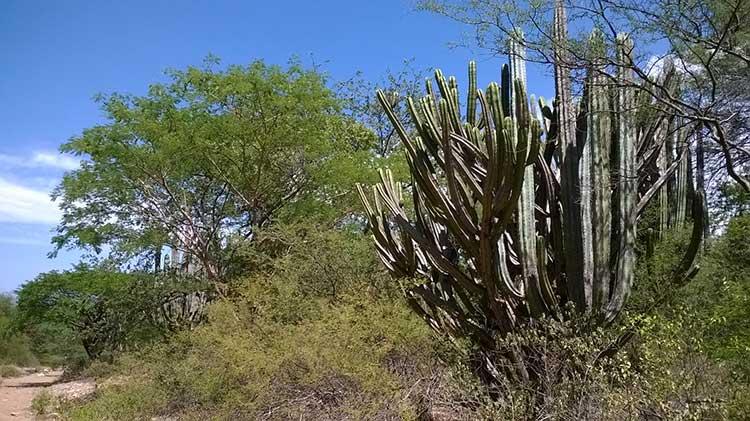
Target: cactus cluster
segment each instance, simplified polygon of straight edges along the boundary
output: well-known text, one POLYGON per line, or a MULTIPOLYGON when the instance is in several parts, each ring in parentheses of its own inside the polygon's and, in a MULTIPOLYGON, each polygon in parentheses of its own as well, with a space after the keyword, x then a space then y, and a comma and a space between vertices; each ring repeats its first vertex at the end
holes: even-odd
MULTIPOLYGON (((581 101, 573 102, 569 71, 563 66, 555 67, 556 97, 552 104, 527 97, 521 34, 510 46, 510 64, 502 68, 502 84, 491 83, 486 90, 477 89, 475 62, 469 63, 469 89, 462 117, 456 78, 434 72, 438 94, 428 79, 425 98, 407 100, 414 126, 412 131, 400 123, 382 92, 377 95, 403 142, 412 178, 407 188, 394 180, 389 170, 381 171, 381 180, 370 192, 358 185, 379 255, 393 276, 416 279, 407 291, 410 304, 433 328, 454 336, 468 337, 485 349, 492 349, 495 335, 508 333, 539 317, 565 318, 564 305, 569 302, 602 323, 610 323, 621 311, 634 282, 636 222, 648 202, 672 182, 677 200, 664 208, 676 209, 673 220, 685 222, 689 177, 686 142, 679 143, 679 156, 668 160, 667 141, 684 132, 667 130, 674 125, 674 119, 661 113, 637 113, 643 98, 637 98, 627 66, 617 66, 617 74, 610 75, 595 59, 588 72, 581 101)), ((633 46, 626 34, 616 38, 617 61, 629 60, 633 46)), ((554 36, 563 41, 566 33, 564 11, 558 1, 554 36)), ((695 196, 692 209, 695 228, 702 234, 702 198, 695 196)), ((690 276, 698 244, 692 244, 683 262, 681 276, 690 276)), ((606 54, 603 34, 594 31, 590 39, 592 54, 606 54)), ((556 58, 564 63, 564 50, 555 51, 556 58)), ((692 241, 700 244, 701 234, 692 241)))

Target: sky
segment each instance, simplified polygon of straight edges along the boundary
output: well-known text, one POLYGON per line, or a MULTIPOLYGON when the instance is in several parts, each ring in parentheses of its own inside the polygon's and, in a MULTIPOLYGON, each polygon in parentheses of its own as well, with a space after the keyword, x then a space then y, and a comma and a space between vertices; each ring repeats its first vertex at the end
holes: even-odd
MULTIPOLYGON (((411 0, 223 1, 75 1, 5 0, 0 2, 0 213, 0 291, 12 291, 41 272, 68 268, 80 258, 77 251, 62 252, 55 260, 46 258, 51 249, 50 238, 61 214, 48 195, 65 172, 77 168, 77 158, 57 153, 60 145, 89 127, 106 122, 93 97, 99 93, 145 94, 149 84, 166 80, 163 71, 201 64, 208 54, 218 56, 223 64, 247 64, 257 59, 282 66, 294 57, 321 65, 333 81, 349 79, 359 70, 366 79, 377 80, 389 69, 398 70, 405 59, 412 59, 414 69, 439 68, 465 82, 467 61, 477 59, 480 84, 499 79, 500 59, 475 50, 450 48, 450 43, 459 40, 466 29, 443 18, 415 10, 411 0)), ((542 69, 528 69, 530 92, 547 95, 552 92, 552 82, 542 69)))

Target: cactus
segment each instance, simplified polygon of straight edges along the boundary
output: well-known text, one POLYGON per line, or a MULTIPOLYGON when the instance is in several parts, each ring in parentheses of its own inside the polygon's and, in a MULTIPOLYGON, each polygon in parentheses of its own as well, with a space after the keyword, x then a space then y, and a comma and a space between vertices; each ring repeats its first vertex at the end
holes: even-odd
POLYGON ((592 209, 589 213, 593 226, 591 231, 594 270, 593 305, 598 307, 609 298, 610 273, 611 205, 610 154, 612 131, 611 125, 609 95, 606 78, 604 74, 604 63, 600 58, 606 53, 603 34, 595 30, 590 39, 590 51, 594 56, 592 62, 596 67, 592 69, 587 82, 587 133, 583 156, 588 161, 581 178, 588 178, 592 194, 585 207, 592 209))
MULTIPOLYGON (((396 117, 382 91, 378 92, 379 100, 401 138, 412 177, 411 189, 414 212, 407 212, 401 186, 388 170, 381 171, 381 181, 369 191, 358 186, 378 253, 393 276, 420 280, 406 289, 409 304, 435 329, 456 337, 467 337, 486 352, 493 352, 496 334, 505 335, 540 317, 564 318, 562 307, 568 301, 603 324, 611 323, 623 308, 634 281, 636 222, 646 205, 678 174, 679 185, 689 185, 687 166, 679 159, 659 167, 658 177, 640 174, 657 166, 657 158, 664 155, 668 117, 659 113, 639 119, 633 79, 627 65, 634 44, 626 35, 617 36, 616 57, 622 64, 615 75, 607 75, 603 59, 590 67, 576 117, 564 50, 557 48, 554 55, 562 64, 555 67, 556 99, 551 106, 540 99, 538 114, 526 92, 523 40, 519 32, 510 45, 510 65, 502 69, 502 86, 492 82, 485 90, 477 89, 475 62, 469 64, 469 87, 465 115, 461 117, 457 81, 435 71, 438 96, 427 82, 427 95, 420 100, 407 99, 414 130, 409 132, 396 117)), ((555 11, 556 45, 562 45, 566 34, 563 9, 559 1, 555 11)), ((694 271, 693 262, 700 236, 690 246, 681 266, 683 277, 694 271)), ((591 53, 603 57, 606 51, 602 34, 594 31, 589 41, 591 53)), ((692 206, 695 224, 703 223, 701 195, 692 206)), ((498 373, 490 358, 484 358, 486 374, 498 373)))
POLYGON ((680 162, 675 176, 674 187, 675 192, 674 197, 675 202, 671 208, 674 212, 672 227, 681 228, 684 224, 686 220, 686 212, 688 204, 689 192, 689 188, 692 184, 692 177, 690 177, 690 153, 687 141, 687 128, 681 127, 675 132, 675 141, 677 149, 677 158, 680 162))
POLYGON ((616 88, 615 113, 617 120, 618 150, 616 167, 618 175, 617 191, 619 200, 618 207, 618 252, 616 258, 616 263, 614 288, 604 314, 605 320, 612 321, 622 308, 632 285, 635 271, 635 235, 637 191, 636 160, 636 127, 634 119, 635 108, 634 89, 626 85, 632 81, 631 70, 624 64, 633 48, 632 41, 625 35, 620 34, 617 38, 617 57, 618 63, 624 63, 618 67, 617 83, 621 86, 616 88))

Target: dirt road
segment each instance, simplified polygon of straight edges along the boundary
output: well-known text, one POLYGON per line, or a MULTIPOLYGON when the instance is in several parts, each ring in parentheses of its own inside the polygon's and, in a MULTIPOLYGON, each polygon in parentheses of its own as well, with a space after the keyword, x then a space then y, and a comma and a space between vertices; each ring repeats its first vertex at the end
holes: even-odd
POLYGON ((0 421, 17 421, 21 420, 26 421, 35 419, 30 409, 31 402, 37 392, 50 385, 59 379, 61 372, 56 371, 45 373, 34 373, 15 378, 4 378, 0 384, 0 421))

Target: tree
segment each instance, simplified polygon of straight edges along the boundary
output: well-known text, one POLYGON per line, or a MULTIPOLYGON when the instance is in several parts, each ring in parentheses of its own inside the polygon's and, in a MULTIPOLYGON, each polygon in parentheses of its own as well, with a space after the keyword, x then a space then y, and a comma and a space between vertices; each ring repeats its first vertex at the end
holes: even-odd
POLYGON ((401 123, 405 125, 409 123, 410 118, 406 101, 407 97, 415 97, 422 94, 422 86, 424 75, 427 71, 414 69, 412 60, 406 60, 399 71, 388 71, 385 76, 375 83, 370 82, 364 79, 362 74, 358 73, 353 77, 338 84, 339 95, 343 98, 346 111, 356 120, 360 122, 378 137, 373 151, 376 156, 383 157, 388 157, 398 150, 400 145, 400 140, 385 111, 375 96, 376 88, 382 89, 387 95, 391 108, 401 123))
POLYGON ((18 298, 16 324, 33 338, 41 336, 40 340, 59 339, 46 337, 51 332, 76 342, 76 344, 60 344, 63 349, 71 350, 73 345, 82 346, 89 359, 95 359, 121 350, 134 348, 141 344, 160 337, 175 326, 174 319, 183 315, 175 313, 173 306, 177 297, 190 297, 202 288, 199 282, 145 273, 126 273, 82 266, 69 271, 54 271, 40 274, 33 280, 22 285, 17 292, 18 298))
POLYGON ((320 74, 293 63, 286 69, 257 61, 247 66, 233 66, 217 71, 214 65, 170 72, 170 83, 152 85, 145 96, 114 94, 98 98, 109 122, 89 129, 61 146, 61 150, 84 158, 80 168, 67 174, 53 195, 60 199, 63 216, 54 241, 57 250, 64 247, 82 247, 98 254, 103 251, 116 262, 136 263, 136 268, 151 266, 158 271, 163 266, 161 256, 164 245, 173 250, 171 266, 202 275, 218 285, 228 270, 237 242, 252 238, 254 229, 267 225, 276 218, 295 214, 295 206, 311 213, 311 201, 318 210, 352 199, 351 180, 368 174, 356 165, 368 154, 373 135, 352 120, 341 115, 338 101, 320 74))
POLYGON ((686 124, 705 134, 713 141, 714 148, 706 148, 714 162, 705 168, 717 171, 720 177, 727 175, 746 191, 750 191, 747 166, 750 162, 750 141, 747 129, 747 90, 742 88, 750 73, 750 31, 745 23, 750 19, 750 3, 745 0, 565 0, 550 0, 527 2, 511 0, 424 0, 420 2, 422 9, 443 15, 470 26, 473 30, 471 41, 495 53, 508 53, 508 40, 520 42, 529 49, 529 60, 544 64, 556 64, 567 68, 579 75, 602 57, 593 57, 588 53, 585 40, 591 27, 601 29, 608 42, 613 43, 618 33, 627 32, 639 47, 632 52, 625 63, 618 63, 612 54, 606 54, 605 63, 608 67, 624 66, 633 71, 635 78, 631 86, 644 92, 654 99, 654 107, 684 119, 686 124), (554 40, 553 9, 557 3, 565 3, 574 33, 561 44, 554 40), (668 94, 663 78, 655 77, 668 61, 674 62, 680 73, 682 90, 668 94), (554 55, 553 49, 565 50, 564 62, 554 55))

